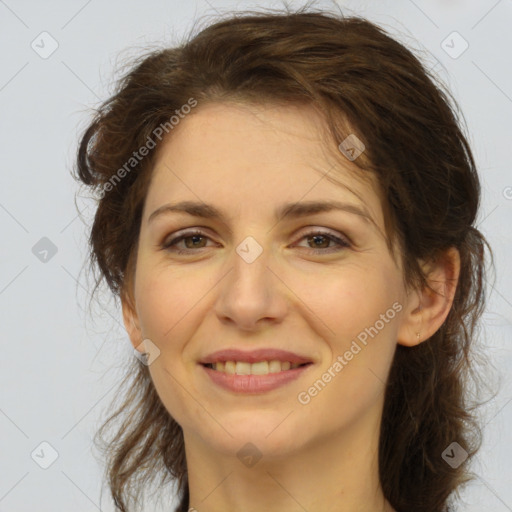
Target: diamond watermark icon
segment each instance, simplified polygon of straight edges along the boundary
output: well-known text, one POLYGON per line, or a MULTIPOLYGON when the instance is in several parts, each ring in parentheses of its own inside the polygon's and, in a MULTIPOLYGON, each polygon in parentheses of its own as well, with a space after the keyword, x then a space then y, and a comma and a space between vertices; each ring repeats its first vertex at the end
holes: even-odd
POLYGON ((59 456, 58 452, 57 452, 49 442, 43 441, 31 452, 31 458, 43 469, 47 469, 56 461, 59 456))
POLYGON ((251 263, 255 261, 263 251, 263 249, 257 241, 252 237, 248 236, 237 246, 236 251, 242 258, 247 263, 251 263))
POLYGON ((252 443, 248 442, 237 452, 237 456, 242 463, 249 468, 251 468, 262 458, 262 454, 256 446, 252 443))
POLYGON ((456 31, 452 31, 441 43, 441 47, 452 59, 456 59, 462 55, 466 51, 470 44, 465 40, 461 34, 456 31))
POLYGON ((457 468, 468 458, 468 454, 461 445, 456 442, 452 442, 442 453, 442 457, 453 469, 457 468))
POLYGON ((148 366, 152 364, 160 355, 160 351, 158 347, 149 339, 144 339, 134 350, 134 354, 144 365, 148 366))
POLYGON ((338 147, 341 152, 345 155, 348 160, 353 161, 361 155, 365 149, 365 145, 355 134, 351 134, 341 142, 338 147))
POLYGON ((47 59, 58 49, 59 45, 57 41, 47 31, 43 31, 33 40, 31 44, 31 48, 43 59, 47 59))
POLYGON ((32 252, 41 262, 46 263, 52 259, 54 255, 58 252, 58 248, 50 239, 46 237, 42 237, 32 248, 32 252))

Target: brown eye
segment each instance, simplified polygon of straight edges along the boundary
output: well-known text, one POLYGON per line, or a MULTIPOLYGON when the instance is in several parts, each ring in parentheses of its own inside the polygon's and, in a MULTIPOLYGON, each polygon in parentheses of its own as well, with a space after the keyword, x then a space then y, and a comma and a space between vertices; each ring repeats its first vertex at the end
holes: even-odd
POLYGON ((201 241, 205 242, 206 238, 200 235, 193 235, 191 236, 187 236, 182 238, 183 241, 185 241, 185 246, 190 249, 204 247, 200 243, 201 241), (190 244, 186 243, 190 240, 190 244))
POLYGON ((165 241, 161 246, 162 249, 180 254, 189 252, 195 249, 201 249, 206 248, 206 243, 210 238, 200 231, 195 231, 191 232, 186 232, 168 241, 165 241), (180 247, 176 248, 182 241, 184 245, 180 247))
POLYGON ((334 235, 327 232, 319 231, 317 232, 313 232, 307 233, 301 238, 306 240, 311 251, 318 254, 340 251, 350 247, 351 245, 348 240, 334 235), (335 246, 333 247, 328 246, 334 242, 335 246))
POLYGON ((327 248, 331 242, 331 241, 332 240, 324 235, 315 235, 307 237, 308 243, 312 242, 314 246, 313 248, 327 248))

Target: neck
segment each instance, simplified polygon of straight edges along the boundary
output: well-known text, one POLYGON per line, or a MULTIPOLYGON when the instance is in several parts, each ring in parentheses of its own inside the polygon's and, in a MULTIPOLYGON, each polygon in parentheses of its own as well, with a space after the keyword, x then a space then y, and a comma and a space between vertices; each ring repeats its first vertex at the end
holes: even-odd
POLYGON ((378 471, 378 443, 379 425, 378 421, 366 423, 366 429, 357 424, 351 429, 325 436, 321 440, 279 458, 264 454, 258 462, 250 467, 243 464, 238 458, 212 450, 211 446, 189 434, 185 434, 185 442, 189 480, 190 510, 201 512, 217 512, 231 510, 242 510, 246 512, 294 512, 306 510, 310 512, 394 512, 384 497, 380 483, 378 471))

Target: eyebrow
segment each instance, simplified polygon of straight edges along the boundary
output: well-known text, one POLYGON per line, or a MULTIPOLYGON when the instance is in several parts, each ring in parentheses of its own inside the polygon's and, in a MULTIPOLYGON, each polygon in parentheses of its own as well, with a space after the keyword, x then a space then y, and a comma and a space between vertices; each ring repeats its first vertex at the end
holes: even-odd
MULTIPOLYGON (((297 218, 315 214, 333 211, 344 211, 359 216, 365 221, 370 223, 376 225, 375 221, 364 207, 353 204, 332 200, 325 200, 321 201, 311 201, 296 203, 286 203, 275 210, 275 216, 277 220, 287 217, 297 218)), ((184 213, 196 217, 201 218, 218 220, 226 224, 226 216, 218 209, 215 206, 201 202, 189 201, 183 201, 175 204, 165 204, 154 211, 148 218, 148 224, 159 216, 173 212, 184 213)))

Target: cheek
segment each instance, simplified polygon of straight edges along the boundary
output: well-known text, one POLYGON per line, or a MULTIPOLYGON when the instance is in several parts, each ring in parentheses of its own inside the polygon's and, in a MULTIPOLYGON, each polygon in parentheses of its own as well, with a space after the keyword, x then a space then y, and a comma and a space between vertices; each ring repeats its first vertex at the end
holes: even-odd
POLYGON ((155 267, 139 274, 135 289, 140 323, 143 334, 148 338, 155 340, 162 350, 166 350, 168 340, 175 339, 181 339, 178 333, 186 327, 187 322, 182 321, 186 318, 193 318, 194 308, 200 308, 200 300, 204 293, 205 285, 196 277, 194 278, 187 273, 170 272, 166 270, 160 271, 155 267))
POLYGON ((367 268, 342 272, 332 277, 323 289, 323 293, 314 299, 313 309, 320 312, 321 317, 330 328, 333 339, 339 340, 342 345, 348 341, 355 339, 358 335, 377 323, 377 329, 388 332, 395 328, 397 313, 397 306, 392 306, 402 298, 400 279, 391 268, 382 267, 377 269, 367 268))
POLYGON ((311 413, 310 419, 316 417, 320 423, 317 427, 328 430, 353 422, 362 417, 370 411, 378 411, 376 404, 383 399, 387 377, 396 347, 396 338, 398 329, 400 304, 394 300, 397 295, 396 291, 379 289, 369 290, 364 287, 353 287, 350 292, 338 285, 333 291, 336 297, 328 308, 323 309, 327 315, 325 320, 334 332, 328 337, 331 360, 326 360, 306 384, 300 403, 309 402, 305 409, 311 413))
MULTIPOLYGON (((319 384, 322 396, 316 403, 327 406, 341 399, 345 402, 344 408, 362 410, 376 399, 382 392, 395 350, 400 314, 402 306, 399 301, 401 297, 400 277, 393 273, 391 269, 381 268, 375 270, 367 269, 363 272, 352 272, 340 277, 328 290, 326 303, 322 310, 326 316, 322 318, 332 331, 329 336, 329 345, 331 353, 331 361, 326 361, 315 378, 329 382, 324 388, 319 384)), ((349 412, 340 410, 339 414, 343 416, 349 412)))
POLYGON ((143 335, 151 340, 160 349, 160 354, 149 367, 151 378, 161 401, 169 413, 182 427, 187 426, 191 418, 201 417, 204 412, 196 402, 190 399, 188 381, 187 369, 183 364, 183 357, 187 342, 196 327, 196 319, 200 318, 201 298, 205 293, 205 287, 197 276, 193 277, 187 272, 172 272, 167 269, 161 271, 156 266, 138 274, 140 279, 136 286, 136 295, 138 307, 139 319, 143 335))

